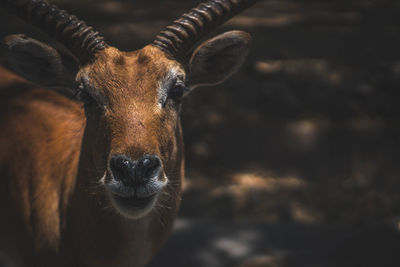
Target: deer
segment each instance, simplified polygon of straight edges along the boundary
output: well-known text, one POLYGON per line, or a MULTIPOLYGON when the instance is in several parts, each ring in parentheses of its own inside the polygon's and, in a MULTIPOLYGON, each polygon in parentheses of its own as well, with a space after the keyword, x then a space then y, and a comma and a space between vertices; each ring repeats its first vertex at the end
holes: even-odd
POLYGON ((0 229, 0 257, 11 266, 62 266, 89 267, 96 266, 137 267, 144 266, 166 241, 170 233, 180 205, 184 175, 184 149, 180 117, 182 101, 195 87, 220 84, 240 68, 251 47, 251 35, 242 31, 229 31, 197 44, 203 37, 235 15, 253 5, 255 0, 211 0, 202 2, 161 31, 149 45, 131 52, 124 52, 107 44, 101 35, 77 17, 43 0, 1 0, 1 6, 48 34, 67 49, 62 50, 21 34, 6 35, 1 46, 0 89, 0 229))

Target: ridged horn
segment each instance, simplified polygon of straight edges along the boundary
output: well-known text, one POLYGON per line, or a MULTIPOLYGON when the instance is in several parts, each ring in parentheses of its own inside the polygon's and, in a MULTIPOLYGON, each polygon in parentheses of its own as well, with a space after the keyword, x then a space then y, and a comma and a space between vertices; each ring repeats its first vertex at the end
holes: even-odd
POLYGON ((83 21, 79 20, 76 16, 68 14, 66 11, 60 9, 54 5, 50 5, 44 0, 1 0, 0 5, 11 10, 27 22, 36 26, 52 37, 59 41, 71 51, 83 64, 91 60, 97 51, 101 50, 107 47, 107 45, 99 33, 94 31, 92 27, 86 25, 83 21))
POLYGON ((199 40, 205 35, 237 14, 257 2, 257 0, 210 0, 199 4, 199 5, 183 15, 171 25, 167 27, 157 35, 152 44, 175 58, 183 57, 188 50, 199 40))

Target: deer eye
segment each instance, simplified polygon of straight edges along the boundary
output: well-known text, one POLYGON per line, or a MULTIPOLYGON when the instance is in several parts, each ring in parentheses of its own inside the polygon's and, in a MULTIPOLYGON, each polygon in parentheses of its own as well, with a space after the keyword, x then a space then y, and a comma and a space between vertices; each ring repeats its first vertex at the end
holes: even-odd
POLYGON ((85 105, 86 106, 90 105, 96 102, 96 101, 87 90, 86 91, 83 84, 79 84, 76 89, 74 97, 78 100, 83 102, 85 105))
POLYGON ((176 102, 180 103, 182 99, 185 94, 189 89, 186 88, 183 82, 178 82, 168 90, 168 98, 176 102))

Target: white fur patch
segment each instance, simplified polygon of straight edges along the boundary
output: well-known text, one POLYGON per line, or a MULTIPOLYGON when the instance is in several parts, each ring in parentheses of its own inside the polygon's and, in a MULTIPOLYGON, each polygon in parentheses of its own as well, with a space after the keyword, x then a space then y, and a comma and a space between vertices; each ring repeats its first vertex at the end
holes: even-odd
POLYGON ((105 180, 107 173, 106 171, 103 176, 99 179, 99 183, 103 185, 105 184, 105 180))

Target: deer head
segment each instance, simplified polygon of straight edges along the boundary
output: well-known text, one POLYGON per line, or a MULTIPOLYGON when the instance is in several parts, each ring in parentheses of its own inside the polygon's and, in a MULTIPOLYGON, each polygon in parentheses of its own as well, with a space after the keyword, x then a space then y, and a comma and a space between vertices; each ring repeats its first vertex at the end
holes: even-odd
MULTIPOLYGON (((86 127, 82 144, 81 157, 77 184, 83 187, 97 186, 98 194, 106 197, 120 214, 130 218, 138 218, 147 215, 157 203, 163 201, 163 193, 169 186, 180 192, 183 169, 183 146, 180 119, 181 102, 197 86, 218 84, 226 79, 241 66, 249 50, 251 39, 247 33, 240 31, 230 31, 203 42, 187 57, 196 42, 217 26, 255 2, 239 0, 211 0, 201 4, 177 20, 158 35, 152 43, 141 49, 131 52, 123 52, 106 44, 96 31, 75 17, 42 0, 5 0, 2 4, 15 11, 26 20, 44 30, 59 41, 72 52, 73 57, 64 54, 46 44, 21 35, 13 35, 6 38, 3 45, 3 54, 9 67, 27 79, 46 87, 67 87, 73 96, 83 103, 86 119, 86 127)), ((179 199, 172 199, 174 206, 178 206, 179 199)))

